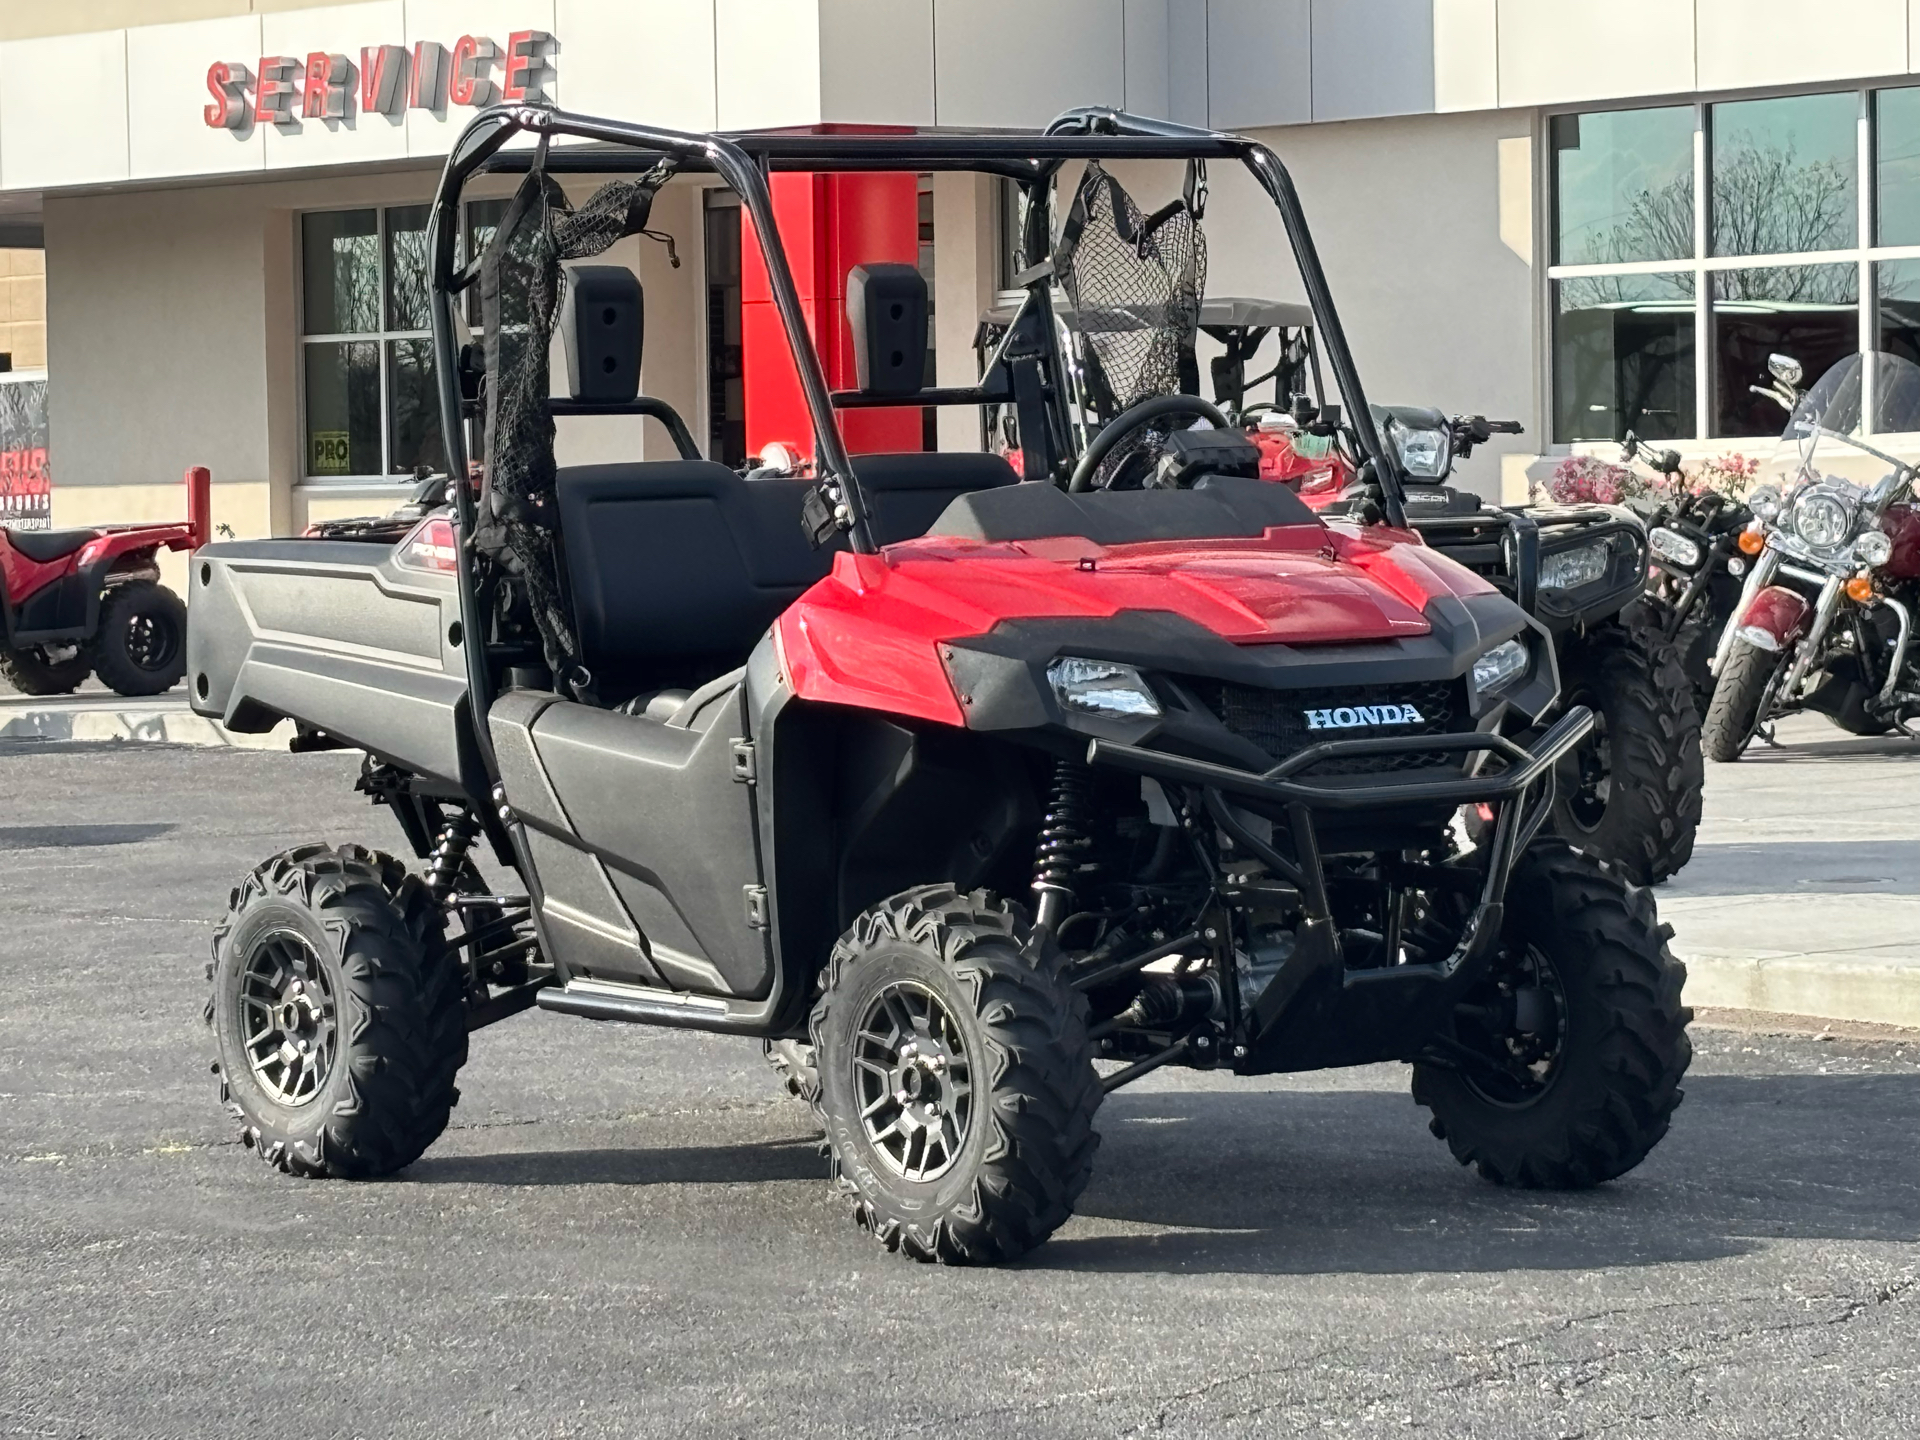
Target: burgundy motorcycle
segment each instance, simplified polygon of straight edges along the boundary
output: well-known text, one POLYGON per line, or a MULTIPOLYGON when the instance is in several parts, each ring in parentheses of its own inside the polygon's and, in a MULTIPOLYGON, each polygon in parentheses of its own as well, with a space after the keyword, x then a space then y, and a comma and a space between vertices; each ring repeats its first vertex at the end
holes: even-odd
POLYGON ((1702 729, 1703 751, 1712 761, 1734 761, 1781 716, 1805 710, 1823 713, 1849 733, 1870 736, 1908 727, 1920 713, 1920 671, 1912 644, 1914 606, 1920 602, 1920 515, 1913 492, 1916 468, 1888 453, 1884 436, 1920 431, 1920 366, 1894 355, 1852 355, 1828 371, 1796 405, 1767 470, 1781 478, 1755 488, 1746 501, 1754 516, 1739 548, 1755 556, 1739 601, 1719 641, 1713 667, 1716 683, 1702 729))

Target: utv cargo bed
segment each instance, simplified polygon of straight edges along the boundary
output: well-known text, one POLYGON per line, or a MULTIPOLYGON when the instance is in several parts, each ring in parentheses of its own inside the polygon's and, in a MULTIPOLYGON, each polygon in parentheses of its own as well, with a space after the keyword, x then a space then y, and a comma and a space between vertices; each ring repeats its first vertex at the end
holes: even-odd
POLYGON ((213 544, 198 551, 193 566, 187 667, 193 709, 239 732, 264 732, 286 717, 412 771, 458 784, 461 773, 457 712, 466 690, 455 576, 401 561, 398 547, 322 539, 279 539, 213 544))

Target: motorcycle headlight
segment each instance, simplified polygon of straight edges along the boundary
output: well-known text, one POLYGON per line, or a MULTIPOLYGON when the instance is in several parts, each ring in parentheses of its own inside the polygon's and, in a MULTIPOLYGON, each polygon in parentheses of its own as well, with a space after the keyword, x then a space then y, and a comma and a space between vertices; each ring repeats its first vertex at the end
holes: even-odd
POLYGON ((1446 430, 1411 428, 1395 420, 1390 425, 1391 439, 1403 467, 1410 475, 1425 479, 1441 479, 1449 472, 1451 457, 1451 437, 1446 430))
POLYGON ((1567 590, 1601 579, 1606 574, 1609 546, 1603 541, 1558 552, 1542 558, 1538 583, 1541 588, 1567 590))
POLYGON ((1852 526, 1852 517, 1849 507, 1831 495, 1815 493, 1804 496, 1795 503, 1790 517, 1794 533, 1805 543, 1814 549, 1828 550, 1838 547, 1848 539, 1852 526))
POLYGON ((1657 557, 1682 568, 1693 569, 1700 563, 1701 555, 1700 549, 1695 541, 1669 528, 1656 526, 1650 530, 1648 536, 1649 549, 1657 557))
POLYGON ((1782 502, 1782 496, 1779 486, 1772 484, 1763 484, 1750 492, 1746 502, 1751 513, 1763 522, 1770 523, 1778 517, 1782 502))
POLYGON ((1865 531, 1854 540, 1853 551, 1855 559, 1869 567, 1877 567, 1885 564, 1891 558, 1893 547, 1891 539, 1884 531, 1876 528, 1865 531))
POLYGON ((1134 667, 1118 663, 1073 657, 1061 657, 1050 663, 1047 673, 1049 682, 1062 707, 1072 711, 1103 716, 1158 716, 1163 712, 1149 686, 1134 667))
POLYGON ((1496 690, 1526 670, 1529 656, 1525 645, 1520 639, 1513 639, 1494 647, 1473 662, 1472 677, 1476 690, 1483 694, 1496 690))

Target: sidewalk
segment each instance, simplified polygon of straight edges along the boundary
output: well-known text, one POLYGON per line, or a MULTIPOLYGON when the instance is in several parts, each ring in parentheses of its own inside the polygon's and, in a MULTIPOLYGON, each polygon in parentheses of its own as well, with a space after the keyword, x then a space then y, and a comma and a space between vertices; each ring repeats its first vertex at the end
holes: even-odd
POLYGON ((285 750, 293 728, 288 722, 265 734, 239 734, 191 711, 183 684, 163 695, 144 698, 121 697, 90 678, 75 694, 52 697, 26 697, 0 683, 0 740, 42 739, 52 741, 165 743, 213 747, 285 750))
POLYGON ((1676 929, 1671 948, 1689 965, 1688 999, 1691 1004, 1920 1027, 1920 744, 1901 738, 1865 740, 1849 736, 1819 717, 1797 717, 1780 727, 1781 749, 1755 745, 1739 763, 1708 766, 1704 821, 1691 865, 1655 892, 1662 918, 1676 929))

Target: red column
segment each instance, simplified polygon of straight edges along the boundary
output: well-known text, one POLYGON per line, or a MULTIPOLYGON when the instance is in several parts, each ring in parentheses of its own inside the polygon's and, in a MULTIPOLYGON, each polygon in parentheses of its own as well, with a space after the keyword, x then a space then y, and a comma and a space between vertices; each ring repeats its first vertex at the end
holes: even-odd
MULTIPOLYGON (((912 174, 780 174, 770 177, 775 217, 809 329, 830 389, 851 389, 855 385, 851 334, 845 318, 846 273, 858 264, 888 262, 916 264, 919 256, 917 178, 912 174)), ((748 451, 756 455, 767 442, 780 441, 811 457, 814 450, 812 426, 782 323, 774 306, 764 260, 749 217, 742 212, 742 339, 748 451)), ((851 453, 921 450, 921 409, 913 407, 839 412, 842 432, 851 453)))

